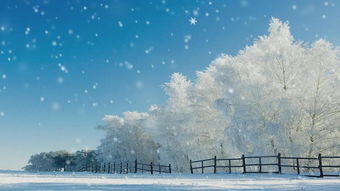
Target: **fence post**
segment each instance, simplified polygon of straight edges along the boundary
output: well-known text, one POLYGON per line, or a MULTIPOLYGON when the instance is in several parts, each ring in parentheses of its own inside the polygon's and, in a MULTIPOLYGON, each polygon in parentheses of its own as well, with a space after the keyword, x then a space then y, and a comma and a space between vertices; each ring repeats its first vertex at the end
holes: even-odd
POLYGON ((129 161, 127 161, 126 166, 126 174, 128 174, 129 170, 129 161))
POLYGON ((203 175, 204 171, 204 166, 202 165, 204 165, 203 162, 204 161, 201 161, 202 173, 203 175))
POLYGON ((111 167, 111 163, 108 163, 108 175, 110 173, 111 167))
POLYGON ((137 173, 137 158, 135 161, 135 173, 137 173))
POLYGON ((193 173, 192 164, 192 160, 190 160, 190 171, 192 175, 193 173))
POLYGON ((325 176, 323 175, 322 162, 322 157, 320 152, 318 156, 319 163, 320 177, 321 177, 325 176))
POLYGON ((242 160, 243 173, 246 173, 246 166, 244 153, 241 158, 242 160))
POLYGON ((153 163, 151 161, 150 166, 150 171, 152 175, 153 173, 153 163))
POLYGON ((159 174, 161 174, 161 164, 159 164, 159 174))
POLYGON ((169 172, 171 175, 171 164, 169 164, 169 172))
POLYGON ((120 163, 120 174, 122 174, 122 170, 123 166, 122 165, 122 160, 120 163))
POLYGON ((229 159, 228 161, 229 173, 230 175, 231 173, 231 160, 229 159))
POLYGON ((281 164, 281 153, 278 153, 277 159, 278 163, 278 173, 281 174, 282 173, 281 164))
POLYGON ((142 175, 144 171, 144 164, 142 162, 142 175))
POLYGON ((116 163, 114 162, 113 172, 115 175, 116 171, 116 163))
POLYGON ((259 157, 259 173, 262 173, 262 159, 263 158, 259 157))
POLYGON ((297 173, 300 174, 299 160, 299 158, 296 158, 297 169, 297 173))
POLYGON ((217 159, 215 155, 214 157, 214 174, 216 174, 217 168, 217 159))

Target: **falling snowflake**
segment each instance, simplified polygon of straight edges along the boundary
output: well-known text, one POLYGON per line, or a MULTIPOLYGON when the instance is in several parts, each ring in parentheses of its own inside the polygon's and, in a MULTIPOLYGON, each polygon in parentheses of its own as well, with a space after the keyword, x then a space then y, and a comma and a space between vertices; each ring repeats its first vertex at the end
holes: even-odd
POLYGON ((29 34, 31 30, 28 26, 25 31, 25 35, 29 35, 29 34))
POLYGON ((197 21, 197 19, 193 17, 192 16, 189 20, 189 23, 192 25, 196 25, 197 21))
POLYGON ((148 54, 154 50, 154 49, 155 48, 151 47, 145 50, 145 54, 148 54))
POLYGON ((53 111, 57 111, 60 110, 60 106, 59 103, 55 102, 53 103, 52 103, 51 107, 53 111))
POLYGON ((192 11, 192 12, 194 16, 198 16, 199 14, 199 9, 196 9, 192 11))
POLYGON ((57 46, 57 42, 55 41, 53 41, 51 42, 52 46, 57 46))
POLYGON ((59 63, 58 65, 61 71, 65 73, 69 73, 68 72, 67 68, 63 65, 59 63))
POLYGON ((122 21, 118 21, 118 26, 122 28, 123 26, 123 25, 122 21))
POLYGON ((292 5, 292 9, 295 10, 297 9, 297 5, 292 5))
POLYGON ((97 102, 93 102, 92 105, 92 107, 98 107, 98 103, 97 102))
POLYGON ((188 42, 192 39, 191 35, 185 35, 184 38, 184 42, 186 43, 190 43, 188 42))
POLYGON ((95 89, 97 88, 98 84, 97 82, 93 84, 92 88, 95 89))
POLYGON ((142 81, 137 81, 136 84, 136 88, 141 89, 142 89, 144 85, 142 81))
POLYGON ((32 8, 35 13, 38 13, 39 11, 39 6, 37 5, 35 6, 32 7, 32 8))
POLYGON ((73 30, 71 29, 69 29, 68 32, 69 35, 72 35, 73 34, 73 30))
POLYGON ((58 77, 57 80, 58 83, 61 84, 65 81, 64 80, 63 77, 58 77))
POLYGON ((130 63, 126 61, 125 63, 124 61, 124 64, 126 68, 126 69, 130 70, 133 69, 134 66, 130 63))

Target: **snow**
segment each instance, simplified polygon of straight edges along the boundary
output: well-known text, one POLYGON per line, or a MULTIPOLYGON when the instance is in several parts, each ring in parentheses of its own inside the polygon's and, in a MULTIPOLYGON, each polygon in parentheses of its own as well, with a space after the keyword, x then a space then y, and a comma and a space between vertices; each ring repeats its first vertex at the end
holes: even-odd
POLYGON ((191 25, 195 25, 197 23, 197 19, 192 17, 189 19, 189 22, 191 25))
POLYGON ((116 174, 100 174, 78 173, 33 173, 14 171, 0 171, 0 190, 16 191, 25 190, 42 190, 46 191, 59 190, 80 190, 84 191, 89 190, 127 190, 131 191, 136 190, 140 191, 147 190, 237 190, 271 190, 275 191, 284 190, 313 190, 317 191, 321 190, 328 191, 340 189, 340 178, 314 178, 301 176, 291 175, 263 174, 256 175, 252 174, 201 174, 196 174, 192 175, 188 174, 153 175, 143 174, 128 174, 124 175, 116 174))

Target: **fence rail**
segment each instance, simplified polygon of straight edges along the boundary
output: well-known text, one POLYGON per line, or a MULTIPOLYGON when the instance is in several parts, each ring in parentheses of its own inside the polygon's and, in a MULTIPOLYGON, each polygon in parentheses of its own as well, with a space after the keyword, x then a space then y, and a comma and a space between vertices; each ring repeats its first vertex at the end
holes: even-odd
POLYGON ((240 172, 241 173, 276 173, 280 174, 284 172, 288 169, 299 174, 303 171, 309 170, 318 173, 318 175, 307 174, 307 176, 319 177, 330 176, 340 176, 337 174, 333 174, 335 173, 334 169, 340 169, 340 156, 323 156, 320 154, 316 157, 291 157, 283 156, 279 153, 276 155, 254 156, 247 156, 243 155, 239 158, 221 158, 219 159, 215 156, 212 158, 194 161, 190 160, 190 171, 192 175, 195 170, 200 170, 201 174, 205 173, 205 169, 212 169, 213 173, 217 173, 218 169, 225 169, 225 172, 230 173, 240 172), (334 162, 334 160, 337 160, 337 164, 332 164, 329 162, 334 162), (327 169, 329 174, 324 173, 325 169, 327 169), (267 170, 263 169, 267 168, 267 170))

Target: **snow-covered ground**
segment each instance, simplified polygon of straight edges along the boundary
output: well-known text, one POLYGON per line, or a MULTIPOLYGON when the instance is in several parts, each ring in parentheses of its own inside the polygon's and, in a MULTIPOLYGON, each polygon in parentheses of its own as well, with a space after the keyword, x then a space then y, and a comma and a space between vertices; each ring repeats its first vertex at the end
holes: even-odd
POLYGON ((239 191, 262 190, 300 190, 327 191, 331 190, 340 191, 340 178, 312 178, 294 175, 246 174, 247 175, 239 174, 230 175, 226 174, 208 174, 204 175, 198 174, 193 175, 183 174, 160 175, 132 174, 124 175, 76 173, 32 173, 20 172, 0 171, 0 190, 19 191, 26 190, 24 191, 32 190, 36 191, 67 190, 85 191, 114 190, 142 191, 151 190, 233 190, 239 191))

